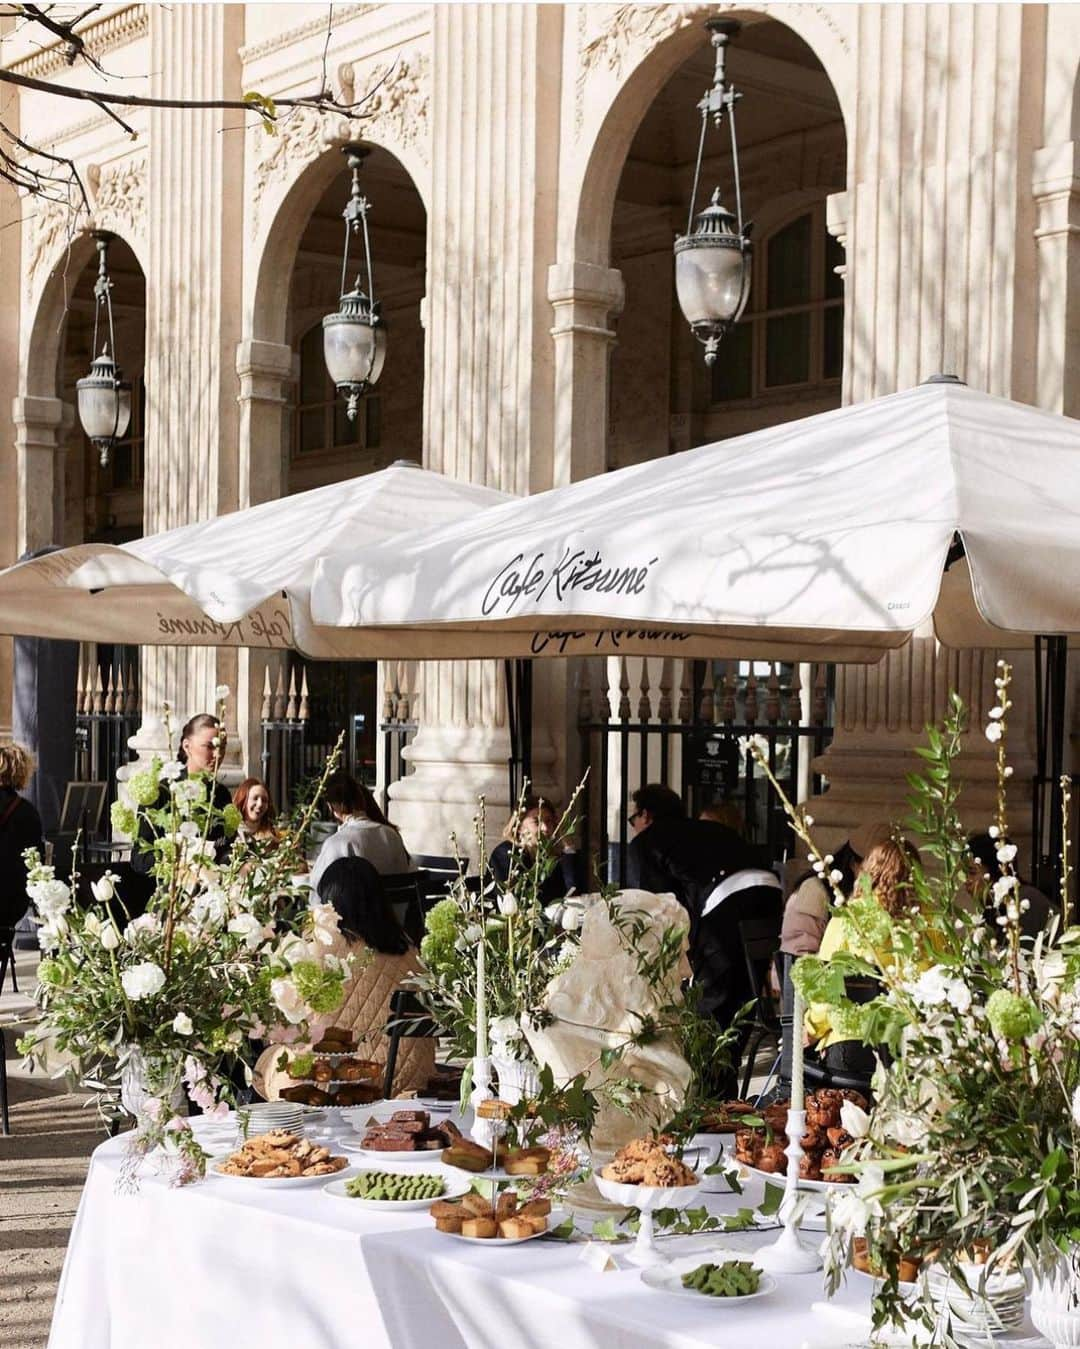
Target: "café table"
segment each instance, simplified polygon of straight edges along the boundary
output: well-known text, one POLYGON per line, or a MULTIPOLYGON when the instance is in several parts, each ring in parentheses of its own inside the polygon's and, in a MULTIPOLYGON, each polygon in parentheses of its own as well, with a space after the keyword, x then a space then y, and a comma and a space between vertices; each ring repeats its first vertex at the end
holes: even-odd
MULTIPOLYGON (((710 1349, 718 1344, 749 1349, 850 1349, 868 1343, 870 1282, 854 1276, 827 1303, 819 1274, 779 1276, 775 1292, 742 1304, 681 1297, 651 1290, 625 1258, 626 1246, 602 1245, 618 1268, 601 1273, 584 1259, 585 1243, 543 1238, 517 1246, 471 1245, 436 1231, 427 1213, 382 1214, 324 1194, 322 1186, 262 1189, 255 1181, 215 1178, 177 1189, 145 1162, 135 1193, 117 1188, 129 1140, 121 1134, 95 1150, 72 1232, 54 1313, 49 1349, 231 1349, 239 1345, 317 1349, 627 1349, 710 1349)), ((748 1252, 775 1239, 775 1230, 660 1238, 665 1254, 703 1256, 717 1246, 748 1252)), ((717 1215, 759 1204, 762 1184, 751 1179, 741 1194, 704 1194, 701 1201, 717 1215)), ((996 1342, 1011 1349, 1045 1349, 1046 1343, 1028 1326, 996 1342)))

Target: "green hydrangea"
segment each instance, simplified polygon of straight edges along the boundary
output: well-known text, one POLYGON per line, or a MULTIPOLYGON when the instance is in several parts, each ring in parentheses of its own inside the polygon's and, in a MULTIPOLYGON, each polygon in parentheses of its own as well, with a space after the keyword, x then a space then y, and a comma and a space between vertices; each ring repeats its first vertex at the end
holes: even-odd
POLYGON ((238 807, 231 803, 223 808, 222 814, 225 831, 227 836, 231 837, 236 834, 240 826, 242 819, 241 813, 238 807))
POLYGON ((426 918, 427 933, 421 942, 421 957, 427 969, 437 974, 455 966, 456 961, 455 942, 459 934, 461 911, 455 900, 445 899, 433 906, 426 918))
POLYGON ((64 981, 64 970, 60 962, 50 959, 43 959, 38 964, 37 975, 39 982, 51 986, 60 986, 64 981))
POLYGON ((291 972, 296 988, 304 1002, 319 1016, 334 1012, 341 1004, 343 996, 342 982, 339 976, 311 961, 301 961, 294 965, 291 972))
POLYGON ((127 782, 127 792, 132 801, 138 806, 151 807, 156 803, 160 791, 157 762, 155 760, 152 766, 133 775, 127 782))
POLYGON ((110 812, 111 823, 115 833, 121 834, 134 838, 137 828, 137 820, 135 810, 119 799, 113 802, 110 812))
POLYGON ((1030 998, 1004 989, 998 989, 993 992, 987 1002, 986 1008, 988 1021, 994 1032, 1008 1042, 1018 1042, 1033 1034, 1043 1024, 1043 1014, 1030 998))
POLYGON ((849 1002, 845 1002, 831 1008, 829 1013, 831 1032, 835 1038, 842 1040, 864 1041, 868 1018, 871 1014, 868 1006, 849 1002))
POLYGON ((879 952, 889 950, 893 943, 893 929, 892 920, 874 897, 870 895, 853 899, 842 912, 843 917, 856 937, 857 942, 879 952))

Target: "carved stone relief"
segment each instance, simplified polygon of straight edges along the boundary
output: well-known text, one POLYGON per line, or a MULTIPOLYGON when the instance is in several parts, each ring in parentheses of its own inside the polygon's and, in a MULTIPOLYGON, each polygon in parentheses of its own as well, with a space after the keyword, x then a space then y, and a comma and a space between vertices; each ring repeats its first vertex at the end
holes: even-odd
MULTIPOLYGON (((303 108, 284 120, 276 137, 261 136, 257 144, 253 184, 253 206, 250 217, 251 235, 257 236, 264 199, 271 185, 293 180, 300 170, 319 156, 330 145, 342 145, 351 137, 413 147, 425 164, 430 163, 428 123, 430 98, 429 59, 425 52, 410 52, 371 72, 370 76, 350 87, 347 67, 338 75, 344 89, 353 88, 353 96, 363 97, 363 88, 374 90, 360 119, 354 122, 325 116, 312 109, 303 108)), ((352 67, 354 80, 358 72, 352 67)))
POLYGON ((90 177, 95 224, 128 238, 145 235, 147 184, 147 160, 143 158, 122 161, 97 173, 91 172, 90 177))

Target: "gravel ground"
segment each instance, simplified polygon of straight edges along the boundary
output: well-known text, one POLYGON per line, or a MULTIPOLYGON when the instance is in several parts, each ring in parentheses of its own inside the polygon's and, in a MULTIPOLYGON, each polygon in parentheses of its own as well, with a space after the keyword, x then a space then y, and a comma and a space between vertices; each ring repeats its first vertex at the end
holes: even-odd
POLYGON ((89 1154, 106 1137, 94 1106, 86 1104, 86 1096, 67 1093, 62 1084, 23 1074, 15 1052, 15 1042, 22 1029, 29 1001, 24 993, 33 986, 36 953, 19 953, 18 975, 21 995, 4 992, 0 1004, 8 1068, 12 1134, 0 1137, 0 1345, 5 1349, 43 1349, 47 1342, 54 1298, 70 1231, 86 1174, 89 1154))

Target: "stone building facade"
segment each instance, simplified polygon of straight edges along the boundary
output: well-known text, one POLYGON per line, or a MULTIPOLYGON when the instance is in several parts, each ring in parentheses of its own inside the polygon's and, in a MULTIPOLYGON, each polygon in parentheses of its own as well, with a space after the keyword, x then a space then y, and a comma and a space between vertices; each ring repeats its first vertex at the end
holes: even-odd
MULTIPOLYGON (((1070 4, 545 4, 340 4, 318 4, 107 5, 87 22, 87 45, 130 92, 198 99, 309 94, 325 82, 346 101, 373 90, 359 125, 299 110, 272 136, 234 110, 133 109, 134 140, 96 109, 29 90, 17 96, 18 126, 43 148, 75 159, 89 187, 93 218, 0 188, 0 458, 1 562, 46 545, 135 537, 406 459, 522 494, 907 386, 943 369, 984 390, 1074 415, 1080 388, 1071 374, 1080 338, 1080 10, 1070 4), (755 221, 755 278, 748 316, 709 375, 674 303, 671 240, 685 226, 702 96, 712 69, 704 19, 719 13, 745 21, 729 67, 740 90, 739 131, 747 212, 755 221), (340 145, 357 137, 372 147, 363 184, 372 204, 374 267, 391 339, 384 375, 353 428, 344 423, 320 361, 318 320, 337 305, 345 179, 340 145), (118 355, 138 394, 130 442, 106 473, 98 470, 74 418, 74 382, 89 366, 91 225, 112 230, 118 355)), ((993 653, 945 653, 926 635, 875 667, 841 670, 824 818, 838 828, 896 798, 910 746, 953 684, 979 709, 992 691, 993 653)), ((496 670, 478 661, 416 672, 421 727, 410 749, 413 773, 395 788, 395 813, 413 850, 443 852, 447 827, 465 828, 478 791, 505 801, 506 714, 496 670)), ((266 654, 144 649, 142 752, 160 746, 159 702, 198 711, 218 682, 237 689, 241 753, 254 754, 266 654)), ((537 761, 562 786, 573 773, 573 668, 554 663, 537 678, 537 761)), ((94 84, 94 72, 65 64, 61 50, 7 35, 3 65, 57 84, 94 84)), ((0 645, 0 721, 11 706, 11 643, 0 645)), ((706 176, 728 181, 724 154, 708 158, 706 176)))

